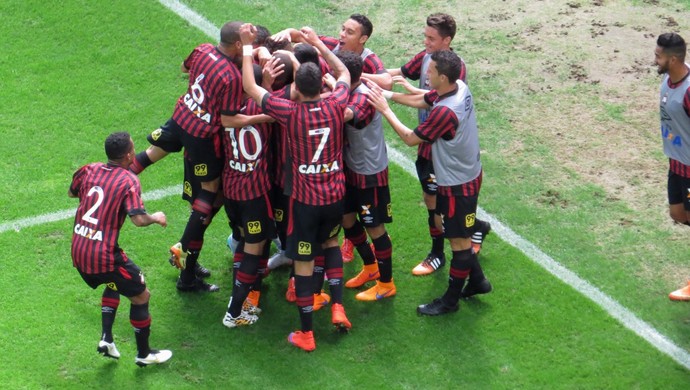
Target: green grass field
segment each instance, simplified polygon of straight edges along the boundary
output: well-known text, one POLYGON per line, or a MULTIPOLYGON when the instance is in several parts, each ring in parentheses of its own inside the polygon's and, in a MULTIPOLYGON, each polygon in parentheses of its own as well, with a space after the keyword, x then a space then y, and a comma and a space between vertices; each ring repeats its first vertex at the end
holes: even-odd
MULTIPOLYGON (((395 222, 388 227, 394 246, 394 275, 399 295, 376 304, 356 302, 352 291, 345 291, 345 307, 354 327, 348 336, 332 332, 328 309, 315 313, 316 352, 307 355, 286 343, 286 335, 299 326, 297 310, 283 299, 287 270, 276 270, 265 280, 261 304, 264 312, 255 326, 230 330, 220 324, 231 289, 231 256, 224 243, 229 232, 222 214, 208 230, 201 262, 215 273, 210 281, 221 286, 220 294, 182 295, 175 290, 176 271, 167 262, 167 248, 179 239, 188 215, 187 205, 176 195, 146 202, 148 212, 164 210, 170 226, 138 228, 127 222, 119 240, 123 248, 143 268, 151 293, 152 347, 173 349, 174 357, 165 365, 141 369, 133 364, 136 348, 128 316, 129 304, 123 299, 114 329, 116 342, 123 356, 119 361, 104 360, 94 352, 100 332, 100 292, 89 289, 70 265, 71 218, 0 232, 4 260, 0 266, 0 382, 3 388, 374 388, 555 388, 686 389, 690 381, 690 371, 628 329, 591 300, 553 276, 495 234, 490 235, 479 258, 496 291, 462 304, 460 312, 434 319, 416 316, 415 307, 441 294, 447 284, 447 269, 426 278, 414 278, 409 271, 427 254, 426 215, 416 178, 395 164, 390 170, 395 222)), ((179 64, 198 43, 215 41, 155 1, 71 1, 47 6, 44 2, 8 0, 0 4, 4 55, 0 57, 0 128, 4 131, 0 151, 2 224, 77 207, 66 195, 72 172, 85 163, 104 160, 103 139, 114 130, 130 131, 139 151, 147 146, 145 135, 168 119, 187 81, 179 72, 179 64)), ((486 177, 480 203, 483 208, 561 264, 606 293, 686 352, 690 349, 690 306, 669 301, 665 295, 677 285, 648 276, 656 266, 687 272, 687 237, 653 215, 644 217, 597 186, 571 174, 566 181, 555 184, 549 173, 568 171, 537 137, 520 139, 527 146, 524 155, 512 158, 505 149, 518 137, 505 110, 517 97, 506 81, 516 76, 521 59, 534 54, 511 51, 511 38, 468 27, 456 38, 462 48, 480 117, 486 177), (476 60, 489 51, 504 73, 489 76, 476 60), (618 221, 633 221, 608 230, 597 229, 618 221), (607 241, 592 241, 594 233, 607 236, 607 241)), ((196 1, 184 2, 216 26, 234 18, 265 25, 273 31, 307 24, 328 35, 336 35, 341 22, 356 11, 369 15, 376 29, 369 45, 390 68, 401 65, 421 48, 421 24, 432 10, 451 12, 469 2, 373 1, 314 1, 305 4, 287 1, 196 1)), ((181 184, 181 156, 173 155, 140 175, 144 192, 181 184)), ((412 159, 415 153, 390 135, 390 145, 412 159)), ((416 122, 413 111, 397 108, 402 119, 411 126, 416 122)), ((578 94, 597 96, 596 85, 577 89, 578 94)), ((349 278, 359 270, 357 259, 344 270, 349 278)), ((620 120, 621 112, 614 110, 601 120, 620 120)), ((520 96, 534 103, 540 96, 520 96)))

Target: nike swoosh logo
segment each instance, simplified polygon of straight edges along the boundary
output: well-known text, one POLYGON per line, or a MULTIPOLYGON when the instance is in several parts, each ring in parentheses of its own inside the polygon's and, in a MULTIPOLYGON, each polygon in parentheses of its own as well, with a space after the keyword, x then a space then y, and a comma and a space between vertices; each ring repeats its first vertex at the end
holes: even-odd
POLYGON ((382 294, 376 293, 376 298, 377 300, 382 299, 388 296, 392 291, 392 289, 391 289, 382 294))
POLYGON ((379 272, 374 272, 376 273, 369 273, 369 274, 368 278, 370 279, 374 278, 378 278, 379 272))

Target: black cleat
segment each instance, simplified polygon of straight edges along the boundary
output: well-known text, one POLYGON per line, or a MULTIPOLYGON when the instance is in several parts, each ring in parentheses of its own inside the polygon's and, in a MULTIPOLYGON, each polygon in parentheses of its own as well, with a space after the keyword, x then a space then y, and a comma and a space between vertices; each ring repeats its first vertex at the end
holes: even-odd
POLYGON ((188 283, 184 283, 180 278, 178 278, 176 286, 179 291, 186 292, 215 292, 219 291, 219 287, 217 285, 206 283, 203 279, 195 278, 192 282, 188 283))
POLYGON ((418 314, 422 315, 435 316, 449 313, 458 311, 460 305, 456 304, 453 306, 448 306, 443 302, 441 298, 436 298, 430 303, 421 305, 417 307, 418 314))
POLYGON ((210 277, 212 272, 200 264, 198 262, 195 267, 195 276, 200 279, 204 279, 210 277))
POLYGON ((485 278, 478 283, 474 283, 470 280, 464 287, 459 297, 466 299, 479 294, 484 294, 488 293, 492 291, 492 286, 488 280, 485 278))

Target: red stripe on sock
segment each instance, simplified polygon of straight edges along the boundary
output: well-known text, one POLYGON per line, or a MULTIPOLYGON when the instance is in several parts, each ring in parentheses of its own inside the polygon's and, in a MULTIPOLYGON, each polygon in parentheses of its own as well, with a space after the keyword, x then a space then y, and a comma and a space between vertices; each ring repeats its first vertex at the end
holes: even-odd
POLYGON ((151 319, 150 315, 147 319, 143 320, 136 320, 130 319, 130 322, 133 327, 139 329, 144 328, 150 326, 151 323, 151 319))

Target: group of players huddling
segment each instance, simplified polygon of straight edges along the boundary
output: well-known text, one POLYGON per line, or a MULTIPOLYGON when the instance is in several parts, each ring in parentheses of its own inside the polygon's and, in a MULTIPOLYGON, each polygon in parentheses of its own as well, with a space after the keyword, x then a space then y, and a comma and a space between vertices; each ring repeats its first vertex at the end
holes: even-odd
POLYGON ((449 240, 452 252, 448 288, 442 296, 416 308, 421 315, 438 315, 457 311, 459 299, 492 291, 476 257, 491 226, 475 217, 482 176, 474 101, 465 81, 465 63, 449 48, 457 27, 451 15, 438 13, 428 16, 424 30, 424 49, 399 69, 386 69, 378 56, 365 46, 374 28, 366 16, 354 13, 342 25, 339 38, 320 36, 310 28, 286 29, 271 36, 265 28, 242 22, 229 22, 221 27, 219 44, 199 44, 183 62, 182 71, 189 74, 188 90, 178 100, 172 117, 147 137, 151 147, 137 154, 128 133, 113 133, 106 141, 107 164, 91 163, 76 172, 68 195, 81 198, 75 219, 72 254, 74 265, 91 288, 106 284, 102 300, 103 333, 97 350, 108 357, 119 358, 111 330, 121 293, 132 301, 130 320, 135 329, 138 351, 136 363, 143 366, 167 361, 173 353, 149 348, 148 290, 138 268, 117 245, 118 232, 128 214, 136 225, 167 224, 164 213, 145 213, 137 174, 169 154, 184 150, 184 198, 191 203, 191 214, 180 240, 170 248, 170 262, 181 270, 176 289, 191 292, 215 292, 220 288, 205 281, 211 273, 198 262, 205 231, 216 213, 224 206, 233 232, 227 243, 234 251, 233 286, 223 324, 230 328, 254 324, 258 319, 261 282, 270 269, 289 263, 292 267, 285 298, 298 306, 301 327, 287 336, 290 343, 308 352, 316 348, 312 323, 312 312, 330 304, 333 325, 344 332, 353 327, 343 308, 343 287, 359 288, 372 281, 376 282, 356 295, 358 301, 376 301, 394 296, 397 290, 393 280, 392 244, 385 225, 393 221, 388 180, 388 161, 383 129, 384 118, 407 145, 418 146, 417 170, 427 208, 432 247, 426 258, 412 270, 414 275, 428 275, 445 265, 444 238, 449 240), (388 105, 388 100, 419 109, 419 125, 412 130, 400 122, 388 105), (343 262, 352 260, 354 248, 365 263, 356 277, 343 283, 343 262), (407 93, 390 92, 394 83, 403 87, 407 93), (269 260, 272 239, 279 251, 269 260), (337 239, 342 226, 344 233, 342 248, 337 239), (406 79, 419 80, 419 88, 412 86, 406 79), (96 241, 95 232, 109 232, 96 241), (321 289, 327 279, 330 295, 321 289))

